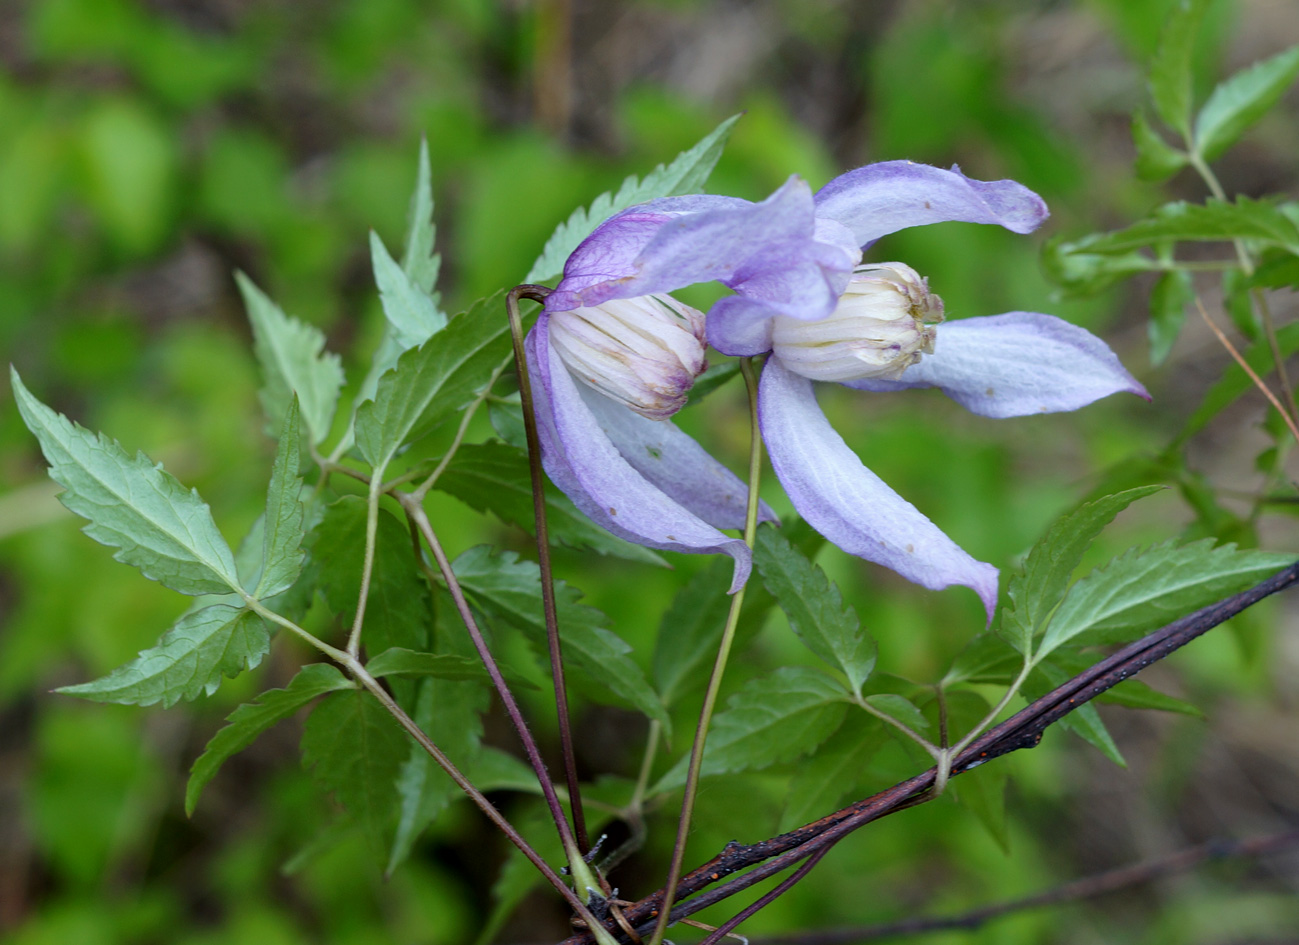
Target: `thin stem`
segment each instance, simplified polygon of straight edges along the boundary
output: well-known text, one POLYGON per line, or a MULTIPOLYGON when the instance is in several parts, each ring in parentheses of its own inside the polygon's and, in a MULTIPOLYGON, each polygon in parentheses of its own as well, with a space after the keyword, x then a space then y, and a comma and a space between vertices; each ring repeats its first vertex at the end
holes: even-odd
POLYGON ((420 501, 431 490, 456 454, 466 435, 471 421, 480 407, 489 398, 491 389, 510 362, 507 358, 493 372, 486 385, 480 393, 465 409, 461 421, 451 444, 439 463, 424 481, 414 491, 415 497, 420 501))
MULTIPOLYGON (((649 945, 661 945, 669 922, 672 904, 682 874, 686 844, 690 828, 708 731, 735 634, 745 594, 745 586, 741 587, 733 596, 714 665, 706 690, 689 762, 680 817, 661 909, 649 945)), ((748 479, 748 495, 744 541, 750 550, 754 547, 758 513, 758 491, 761 469, 761 435, 758 423, 757 400, 757 377, 752 358, 744 358, 740 362, 749 398, 750 428, 750 449, 748 479)))
POLYGON ((371 479, 367 503, 367 513, 363 564, 357 608, 347 645, 347 652, 354 659, 359 656, 361 635, 368 598, 368 594, 373 570, 377 532, 378 510, 381 487, 382 467, 375 470, 371 479))
POLYGON ((586 907, 558 874, 536 852, 490 802, 453 764, 355 657, 324 642, 292 621, 271 610, 255 598, 245 597, 247 605, 263 618, 292 632, 337 662, 380 702, 383 706, 481 810, 485 813, 570 903, 579 916, 588 921, 594 921, 586 907))
POLYGON ((1293 436, 1299 442, 1299 428, 1289 412, 1284 409, 1276 397, 1251 367, 1218 326, 1214 323, 1197 296, 1197 305, 1203 320, 1230 354, 1279 413, 1293 436))
POLYGON ((643 846, 647 833, 644 818, 644 800, 662 731, 662 724, 657 720, 651 720, 644 754, 638 777, 631 797, 626 807, 617 812, 617 816, 626 823, 630 831, 629 837, 619 846, 602 859, 599 865, 601 874, 606 875, 643 846))
POLYGON ((792 873, 764 895, 718 927, 699 944, 702 945, 716 945, 744 921, 786 893, 795 885, 809 874, 828 852, 831 848, 827 847, 813 854, 792 873))
POLYGON ((893 727, 915 743, 934 759, 938 760, 942 754, 942 750, 901 721, 869 704, 864 698, 856 697, 852 703, 879 720, 893 727))
POLYGON ((545 500, 545 483, 532 390, 524 346, 524 337, 518 306, 520 297, 543 303, 552 290, 542 286, 520 285, 507 293, 506 302, 518 379, 527 446, 534 508, 535 530, 548 646, 565 777, 569 793, 575 835, 580 849, 588 851, 589 845, 577 771, 557 615, 545 500))
POLYGON ((950 755, 954 757, 959 754, 993 723, 1019 691, 1031 671, 1034 664, 1026 654, 1024 664, 1016 679, 1003 695, 997 704, 989 711, 985 717, 954 745, 948 750, 950 755))
MULTIPOLYGON (((1294 391, 1285 366, 1285 360, 1280 347, 1271 313, 1260 290, 1253 290, 1250 297, 1257 310, 1269 344, 1278 378, 1285 400, 1285 408, 1278 406, 1273 398, 1273 403, 1292 426, 1299 420, 1299 414, 1296 410, 1294 391)), ((1214 173, 1192 142, 1187 140, 1190 162, 1215 198, 1225 202, 1227 198, 1224 190, 1214 173)), ((1245 276, 1253 275, 1255 267, 1254 260, 1242 240, 1237 239, 1232 242, 1245 276)))
MULTIPOLYGON (((421 504, 409 494, 398 492, 395 496, 418 529, 434 558, 441 576, 510 720, 522 743, 550 811, 568 859, 571 873, 580 890, 590 873, 579 852, 561 804, 548 775, 545 764, 520 709, 483 637, 457 579, 421 504)), ((592 880, 590 888, 599 890, 599 885, 592 880)))

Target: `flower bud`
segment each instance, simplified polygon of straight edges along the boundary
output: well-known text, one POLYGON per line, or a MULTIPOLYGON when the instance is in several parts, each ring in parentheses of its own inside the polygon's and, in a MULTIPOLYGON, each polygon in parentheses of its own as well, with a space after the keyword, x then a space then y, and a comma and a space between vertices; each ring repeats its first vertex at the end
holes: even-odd
POLYGON ((773 319, 773 352, 789 370, 814 380, 841 382, 868 378, 897 379, 905 369, 933 351, 935 335, 934 323, 943 321, 943 302, 928 290, 927 280, 902 263, 881 263, 858 267, 834 311, 825 319, 806 321, 784 316, 773 319))
POLYGON ((594 306, 550 314, 549 340, 572 375, 584 384, 641 415, 654 420, 666 419, 683 407, 694 381, 707 368, 704 313, 664 295, 613 300, 594 306))

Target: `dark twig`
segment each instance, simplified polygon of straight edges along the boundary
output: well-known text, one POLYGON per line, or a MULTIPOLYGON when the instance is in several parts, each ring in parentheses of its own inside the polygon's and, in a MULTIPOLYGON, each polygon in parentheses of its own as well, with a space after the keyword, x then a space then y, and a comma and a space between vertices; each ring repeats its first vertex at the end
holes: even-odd
MULTIPOLYGON (((979 737, 953 760, 951 775, 956 776, 990 760, 1019 749, 1037 747, 1045 729, 1090 700, 1263 599, 1299 581, 1299 562, 1249 589, 1204 608, 1156 630, 1089 668, 979 737)), ((871 821, 928 800, 937 775, 936 767, 807 825, 765 841, 747 845, 731 842, 721 853, 680 879, 672 922, 725 899, 824 850, 871 821), (746 868, 747 872, 710 889, 713 884, 746 868)), ((642 932, 656 919, 662 900, 661 890, 623 910, 629 922, 642 932)), ((565 940, 564 945, 587 945, 591 939, 585 933, 565 940)))
POLYGON ((1146 883, 1165 876, 1188 871, 1206 862, 1230 859, 1260 858, 1299 846, 1298 830, 1238 841, 1212 841, 1143 863, 1115 869, 1070 882, 1036 894, 989 905, 956 916, 918 917, 854 928, 831 929, 800 934, 770 936, 751 940, 749 945, 852 945, 891 937, 954 929, 972 931, 999 917, 1039 907, 1090 900, 1120 890, 1146 883))

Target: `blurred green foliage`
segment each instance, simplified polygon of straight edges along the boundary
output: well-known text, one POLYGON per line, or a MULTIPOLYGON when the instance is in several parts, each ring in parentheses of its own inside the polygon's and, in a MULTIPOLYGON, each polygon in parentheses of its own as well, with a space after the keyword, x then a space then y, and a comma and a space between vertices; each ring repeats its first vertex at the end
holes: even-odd
MULTIPOLYGON (((369 353, 382 325, 370 278, 366 229, 397 247, 420 138, 431 152, 448 311, 519 280, 556 223, 582 202, 690 146, 731 111, 747 109, 710 187, 754 199, 797 172, 816 184, 870 159, 958 162, 976 178, 1016 177, 1048 198, 1058 233, 1118 225, 1162 199, 1160 189, 1133 180, 1126 122, 1171 0, 939 3, 763 2, 747 48, 719 46, 729 7, 700 0, 576 4, 575 110, 563 129, 531 121, 539 56, 533 6, 479 0, 243 3, 214 0, 17 0, 0 17, 0 347, 47 402, 157 459, 206 498, 226 535, 242 535, 259 512, 271 447, 261 432, 253 354, 230 272, 242 267, 288 311, 324 328, 335 350, 369 353), (666 69, 627 51, 636 29, 683 49, 666 69)), ((294 733, 274 730, 212 783, 192 821, 182 815, 185 772, 223 716, 264 687, 285 684, 304 655, 282 638, 264 667, 183 713, 78 705, 47 690, 102 674, 147 646, 178 613, 174 596, 119 567, 60 508, 15 410, 0 414, 0 824, 0 934, 13 943, 471 942, 483 925, 504 847, 462 804, 437 823, 435 840, 385 884, 356 833, 319 831, 333 814, 298 763, 294 733)), ((1037 262, 1039 241, 988 228, 941 226, 891 236, 882 251, 923 271, 956 316, 1025 308, 1053 312, 1104 334, 1160 397, 1158 409, 1106 401, 1076 415, 997 422, 970 416, 937 395, 826 397, 827 414, 868 463, 980 560, 1012 561, 1111 464, 1169 439, 1209 381, 1200 350, 1145 373, 1144 318, 1118 289, 1084 300, 1055 300, 1037 262)), ((1100 770, 1103 762, 1057 734, 1037 753, 1010 761, 1023 799, 1005 827, 1009 856, 976 817, 946 801, 880 823, 838 847, 809 883, 762 914, 748 932, 895 918, 898 903, 955 911, 1150 852, 1116 837, 1090 862, 1082 788, 1061 782, 1062 760, 1100 770)), ((966 591, 920 594, 890 574, 837 554, 818 559, 880 643, 880 667, 920 678, 936 674, 982 625, 978 603, 966 591)), ((1033 943, 1092 940, 1212 942, 1206 916, 1233 893, 1228 876, 1198 877, 1194 915, 1133 898, 1117 912, 1030 913, 946 942, 1033 943)), ((644 666, 679 575, 620 560, 563 554, 557 571, 609 615, 644 666)), ((736 782, 706 781, 690 861, 718 850, 742 823, 756 837, 776 830, 793 765, 736 782)), ((1273 683, 1261 617, 1185 655, 1187 687, 1259 698, 1273 683)), ((634 778, 643 731, 613 711, 589 713, 578 729, 589 762, 634 778)), ((1294 185, 1293 132, 1272 124, 1232 173, 1236 187, 1294 185)), ((527 551, 521 536, 443 496, 429 502, 452 556, 487 539, 527 551)), ((745 432, 733 385, 681 424, 739 465, 745 432)), ((758 631, 750 657, 737 661, 723 697, 769 666, 809 661, 780 618, 758 631)), ((1196 60, 1205 88, 1251 3, 1215 2, 1196 60)), ((1169 536, 1187 517, 1171 495, 1128 519, 1122 545, 1169 536)), ((1293 900, 1261 889, 1245 907, 1260 935, 1299 923, 1293 900)), ((858 775, 858 794, 913 773, 918 761, 890 743, 858 775)), ((1185 760, 1160 782, 1137 787, 1173 821, 1198 768, 1185 760)), ((668 845, 665 816, 623 886, 655 885, 668 845)), ((538 904, 532 927, 506 927, 503 941, 563 936, 559 913, 538 904)), ((1174 746, 1196 740, 1198 721, 1162 720, 1174 746)), ((530 800, 508 796, 507 811, 529 822, 530 800)), ((686 732, 697 707, 687 699, 674 720, 686 732)), ((691 575, 708 562, 674 557, 678 572, 691 575)), ((544 735, 550 715, 540 694, 532 706, 544 735)))

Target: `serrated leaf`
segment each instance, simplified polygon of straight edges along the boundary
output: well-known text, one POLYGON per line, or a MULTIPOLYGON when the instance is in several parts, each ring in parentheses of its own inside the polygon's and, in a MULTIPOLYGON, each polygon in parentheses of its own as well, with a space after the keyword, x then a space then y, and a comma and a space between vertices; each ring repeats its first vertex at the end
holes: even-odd
MULTIPOLYGON (((631 649, 622 639, 604 626, 606 619, 602 612, 578 603, 581 593, 559 581, 555 586, 559 629, 565 661, 592 683, 661 723, 670 735, 671 723, 663 706, 639 666, 629 656, 631 649)), ((545 649, 545 625, 542 611, 539 569, 535 562, 520 560, 512 551, 495 554, 488 547, 481 546, 468 550, 453 562, 453 569, 466 592, 472 596, 475 604, 492 619, 504 622, 524 632, 538 648, 545 649)))
MULTIPOLYGON (((453 654, 421 652, 401 647, 390 647, 366 662, 366 670, 374 677, 432 677, 449 680, 466 680, 488 683, 490 679, 480 661, 475 658, 453 654)), ((536 689, 536 685, 506 667, 500 666, 502 673, 513 687, 536 689)))
MULTIPOLYGON (((761 769, 776 763, 790 761, 813 750, 837 730, 845 716, 847 694, 840 684, 821 671, 804 667, 782 667, 767 677, 751 680, 728 700, 727 708, 714 716, 704 752, 701 776, 761 769)), ((652 795, 680 788, 685 782, 689 759, 688 752, 651 789, 652 795)))
MULTIPOLYGON (((1097 749, 1118 766, 1127 768, 1126 762, 1100 716, 1094 703, 1088 702, 1062 718, 1056 723, 1061 729, 1074 733, 1097 749)), ((1037 665, 1024 686, 1025 697, 1030 700, 1036 699, 1067 681, 1072 674, 1049 661, 1037 665)))
POLYGON ((215 776, 226 760, 245 749, 263 732, 277 722, 290 716, 313 699, 326 693, 353 687, 353 683, 347 679, 333 666, 319 663, 304 666, 284 688, 265 691, 253 702, 240 705, 227 718, 227 722, 208 742, 203 753, 194 761, 186 789, 185 808, 187 815, 192 815, 202 790, 215 776))
POLYGON ((714 659, 731 603, 726 591, 729 584, 730 562, 714 561, 691 577, 679 590, 661 619, 653 660, 653 676, 664 703, 671 706, 686 692, 691 682, 707 671, 714 659))
POLYGON ((215 691, 224 676, 232 677, 258 665, 269 649, 270 633, 261 618, 251 611, 224 604, 216 604, 184 615, 161 637, 157 646, 141 652, 137 658, 95 681, 60 688, 55 691, 100 702, 140 705, 151 705, 161 702, 165 707, 215 691))
POLYGON ((334 795, 362 828, 375 855, 386 850, 397 808, 396 779, 402 763, 409 754, 408 738, 395 721, 373 696, 361 690, 331 693, 316 705, 306 721, 301 744, 303 761, 319 784, 334 795))
POLYGON ((1294 555, 1238 549, 1229 544, 1214 549, 1212 538, 1180 546, 1170 543, 1129 551, 1079 580, 1064 597, 1038 648, 1038 658, 1066 642, 1079 646, 1130 640, 1247 587, 1295 562, 1294 555))
POLYGON ((527 283, 546 282, 560 274, 569 255, 603 220, 628 207, 658 198, 699 192, 719 159, 733 126, 740 116, 736 115, 726 120, 693 147, 682 153, 667 166, 660 165, 640 181, 633 175, 625 179, 616 195, 607 192, 596 198, 588 208, 578 208, 549 238, 542 252, 523 281, 527 283))
MULTIPOLYGON (((472 680, 454 680, 431 677, 419 681, 411 715, 419 726, 463 773, 475 767, 481 753, 483 728, 482 714, 490 704, 490 689, 484 682, 472 680)), ((419 836, 453 801, 462 796, 462 791, 429 755, 412 742, 396 783, 399 802, 398 820, 388 858, 387 873, 391 873, 409 854, 419 836)), ((438 623, 435 656, 478 660, 472 643, 458 622, 452 600, 446 590, 438 590, 435 611, 456 623, 453 627, 438 623)))
POLYGON ((1152 289, 1150 297, 1150 320, 1148 324, 1148 333, 1150 341, 1150 358, 1153 365, 1160 365, 1165 361, 1179 335, 1185 320, 1185 309, 1193 301, 1194 291, 1190 273, 1181 269, 1167 271, 1160 276, 1152 289))
POLYGON ((957 656, 941 682, 945 688, 962 683, 1007 683, 1014 679, 1023 664, 1023 655, 1003 637, 996 633, 987 632, 977 635, 957 656))
POLYGON ((1028 652, 1030 642, 1036 634, 1041 632, 1066 590, 1073 572, 1093 540, 1119 513, 1134 501, 1162 490, 1161 485, 1134 488, 1085 503, 1057 519, 1031 550, 1023 565, 1008 581, 1009 606, 1003 611, 1002 628, 1008 640, 1022 652, 1028 652))
POLYGON ((356 442, 365 458, 378 469, 385 467, 399 448, 454 416, 486 385, 510 353, 509 330, 499 292, 451 320, 444 329, 418 347, 403 353, 394 368, 380 378, 374 400, 360 404, 356 418, 356 442))
POLYGON ((431 181, 431 171, 427 138, 421 138, 416 188, 410 202, 402 269, 412 284, 431 298, 435 308, 439 305, 439 297, 435 290, 440 268, 440 255, 434 251, 436 231, 433 221, 433 199, 431 181))
MULTIPOLYGON (((526 452, 503 443, 463 444, 434 485, 436 489, 451 495, 478 511, 489 511, 503 521, 535 534, 531 480, 526 452)), ((547 520, 550 537, 567 546, 666 567, 664 559, 653 551, 618 538, 593 523, 547 481, 546 486, 547 520)))
POLYGON ((1096 701, 1136 709, 1172 712, 1202 719, 1205 715, 1198 707, 1182 699, 1155 690, 1145 683, 1136 679, 1127 679, 1097 697, 1096 701))
POLYGON ((1121 280, 1136 274, 1159 269, 1161 265, 1158 261, 1142 253, 1106 254, 1086 251, 1087 244, 1092 237, 1067 242, 1059 237, 1049 239, 1044 246, 1041 257, 1043 269, 1051 280, 1071 293, 1079 295, 1088 295, 1097 293, 1121 280))
MULTIPOLYGON (((385 508, 378 511, 374 556, 362 640, 369 651, 378 652, 396 646, 420 651, 428 645, 428 627, 431 622, 427 585, 416 570, 408 530, 385 508)), ((361 496, 344 496, 329 505, 310 539, 313 566, 318 572, 317 585, 321 588, 331 609, 349 624, 357 610, 365 544, 367 502, 361 496)))
POLYGON ((917 734, 924 736, 931 730, 932 726, 922 711, 909 699, 897 693, 878 693, 867 696, 864 701, 880 712, 905 725, 917 734))
POLYGON ((387 322, 399 346, 404 349, 420 345, 446 326, 447 319, 427 293, 413 282, 404 270, 393 260, 377 233, 370 231, 370 243, 372 267, 387 322))
POLYGON ((244 301, 254 334, 254 351, 263 371, 264 385, 259 392, 269 424, 285 416, 292 394, 297 393, 302 417, 313 445, 321 443, 329 433, 344 375, 339 356, 324 350, 325 338, 315 327, 288 316, 241 272, 235 272, 235 278, 244 301))
POLYGON ((87 430, 41 403, 26 388, 11 366, 11 379, 17 406, 28 429, 38 438, 52 478, 66 489, 58 499, 73 512, 89 520, 83 531, 97 542, 117 549, 114 559, 138 568, 144 576, 187 595, 223 594, 240 588, 232 552, 214 523, 210 509, 195 490, 188 490, 141 452, 130 458, 116 441, 87 430))
POLYGON ((1143 180, 1155 182, 1163 181, 1174 174, 1189 162, 1189 157, 1185 152, 1170 145, 1151 127, 1143 111, 1138 110, 1133 113, 1132 126, 1132 135, 1136 151, 1135 169, 1138 177, 1143 180))
POLYGON ((1150 91, 1158 114, 1169 126, 1189 139, 1190 133, 1192 82, 1192 55, 1195 42, 1208 0, 1176 0, 1167 18, 1151 68, 1149 78, 1150 91))
POLYGON ((957 802, 975 815, 1004 853, 1009 853, 1009 835, 1006 818, 1006 789, 1009 778, 1008 769, 1002 765, 984 765, 962 775, 959 779, 953 782, 951 789, 957 802))
MULTIPOLYGON (((1299 257, 1288 253, 1279 253, 1265 260, 1247 281, 1249 286, 1265 288, 1282 288, 1299 289, 1299 257)), ((1238 271, 1229 269, 1228 273, 1238 271)))
MULTIPOLYGON (((480 683, 432 678, 421 683, 413 718, 462 773, 476 762, 481 751, 482 726, 481 715, 489 703, 488 689, 480 683)), ((385 871, 390 875, 408 856, 420 834, 458 797, 462 796, 461 789, 419 745, 411 744, 408 756, 402 764, 395 785, 399 801, 397 822, 385 871)))
POLYGON ((301 546, 304 535, 304 512, 300 499, 302 480, 298 474, 300 444, 298 402, 295 395, 291 401, 278 444, 263 519, 263 567, 254 596, 261 598, 271 597, 289 588, 296 580, 301 570, 303 552, 301 546))
POLYGON ((1277 245, 1293 253, 1299 253, 1299 232, 1294 221, 1273 204, 1240 196, 1234 204, 1212 198, 1205 203, 1176 202, 1162 205, 1145 218, 1126 228, 1073 241, 1069 246, 1072 251, 1087 253, 1120 253, 1157 243, 1171 241, 1223 241, 1249 239, 1277 245))
POLYGON ((1274 56, 1245 68, 1218 85, 1196 117, 1194 139, 1197 150, 1206 161, 1215 160, 1237 141, 1246 129, 1274 107, 1299 74, 1299 44, 1274 56))
POLYGON ((862 772, 875 754, 888 742, 888 736, 880 722, 862 713, 850 714, 836 733, 824 743, 813 757, 799 762, 793 776, 778 830, 786 832, 834 811, 846 795, 859 783, 862 772))
POLYGON ((862 629, 855 610, 843 603, 838 587, 828 580, 823 571, 799 553, 775 528, 765 527, 759 530, 754 550, 754 563, 762 576, 764 584, 786 614, 792 630, 811 651, 830 665, 843 671, 848 678, 851 691, 857 695, 875 667, 876 644, 862 629))

